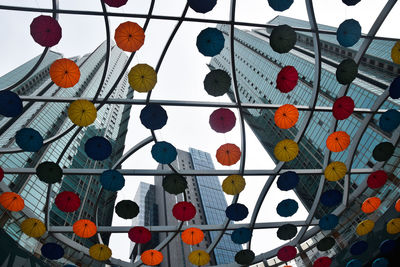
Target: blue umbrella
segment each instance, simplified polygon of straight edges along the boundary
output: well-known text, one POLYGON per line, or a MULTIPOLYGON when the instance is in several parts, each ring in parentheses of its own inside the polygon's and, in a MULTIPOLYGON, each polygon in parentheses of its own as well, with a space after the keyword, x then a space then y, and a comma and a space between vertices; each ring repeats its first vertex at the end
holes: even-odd
POLYGON ((13 92, 5 90, 1 91, 0 92, 0 114, 6 117, 15 117, 21 114, 23 109, 22 102, 18 95, 13 92))
POLYGON ((293 4, 293 0, 268 0, 268 2, 271 8, 272 8, 276 11, 282 11, 286 10, 293 4))
POLYGON ((64 254, 64 249, 59 245, 55 243, 46 243, 41 247, 41 251, 42 255, 43 256, 51 260, 56 260, 62 258, 64 254))
POLYGON ((231 236, 232 241, 237 244, 243 244, 249 241, 250 241, 252 234, 250 229, 242 227, 234 230, 231 236))
POLYGON ((140 114, 140 119, 142 124, 147 128, 151 130, 156 130, 160 129, 166 124, 168 117, 166 112, 165 109, 163 109, 161 105, 157 104, 150 103, 143 108, 140 114))
POLYGON ((362 267, 362 263, 361 261, 357 259, 354 259, 350 261, 346 264, 346 267, 362 267))
POLYGON ((125 179, 121 173, 115 170, 106 170, 101 174, 100 178, 100 182, 104 189, 111 191, 116 191, 120 190, 124 187, 125 183, 125 179))
POLYGON ((111 155, 112 149, 111 143, 105 138, 100 136, 94 136, 86 141, 85 146, 85 151, 88 157, 89 157, 94 160, 99 160, 99 161, 103 160, 107 158, 111 155))
POLYGON ((236 221, 240 221, 244 219, 248 216, 249 212, 247 207, 245 205, 238 203, 234 203, 236 204, 232 204, 226 208, 226 216, 231 220, 236 221))
POLYGON ((400 76, 397 76, 392 82, 389 88, 389 94, 391 98, 396 99, 400 98, 400 76))
POLYGON ((332 214, 327 214, 320 219, 319 223, 319 227, 323 230, 330 230, 334 229, 337 225, 339 221, 339 219, 336 215, 332 214))
POLYGON ((25 151, 32 152, 37 152, 43 145, 43 138, 39 132, 31 128, 23 128, 16 132, 16 142, 19 147, 25 151))
POLYGON ((298 208, 298 204, 295 200, 291 199, 285 199, 279 203, 276 209, 277 213, 281 216, 284 217, 288 217, 293 215, 297 212, 298 208))
POLYGON ((350 249, 350 253, 353 255, 359 255, 365 252, 368 248, 368 243, 366 241, 360 240, 362 241, 358 241, 352 245, 350 249))
POLYGON ((212 57, 218 55, 222 50, 223 49, 225 40, 223 35, 222 32, 215 28, 207 28, 203 30, 202 30, 199 35, 198 35, 196 44, 199 51, 201 53, 205 56, 209 56, 212 57))
POLYGON ((188 0, 189 7, 190 7, 195 11, 199 13, 206 13, 212 10, 216 4, 217 2, 217 0, 188 0))
POLYGON ((344 46, 345 47, 350 47, 357 43, 361 36, 361 27, 358 21, 357 21, 353 19, 349 19, 342 22, 337 30, 337 39, 340 45, 344 46))
POLYGON ((373 261, 372 266, 373 267, 387 267, 389 263, 387 259, 382 257, 381 258, 377 258, 377 259, 373 261))
POLYGON ((342 199, 342 194, 340 191, 332 189, 333 190, 328 190, 323 193, 320 200, 323 205, 330 207, 335 206, 341 203, 342 199))
POLYGON ((395 240, 387 239, 388 240, 384 240, 380 245, 380 249, 381 253, 386 254, 388 254, 392 252, 396 247, 396 242, 395 240))
POLYGON ((381 115, 379 122, 379 126, 383 131, 390 132, 394 131, 399 125, 400 123, 400 112, 394 109, 390 109, 381 115))
POLYGON ((353 6, 360 2, 362 0, 342 0, 342 2, 348 6, 353 6))
POLYGON ((280 175, 279 179, 278 177, 277 185, 279 189, 283 191, 287 191, 295 188, 299 182, 299 178, 296 172, 292 171, 288 171, 280 175))
POLYGON ((176 159, 177 155, 177 151, 175 147, 171 144, 167 142, 163 141, 159 142, 156 142, 153 146, 151 150, 152 156, 158 163, 165 164, 169 164, 173 162, 176 159))

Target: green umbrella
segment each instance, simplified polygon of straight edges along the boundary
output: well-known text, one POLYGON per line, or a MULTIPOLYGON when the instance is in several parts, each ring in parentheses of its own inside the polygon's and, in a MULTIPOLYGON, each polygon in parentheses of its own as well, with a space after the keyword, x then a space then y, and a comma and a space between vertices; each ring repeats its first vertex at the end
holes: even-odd
POLYGON ((319 241, 317 245, 317 249, 320 251, 326 251, 332 248, 335 244, 335 239, 331 237, 325 237, 319 241))
POLYGON ((208 94, 217 97, 217 96, 221 96, 228 92, 231 85, 231 78, 228 73, 223 70, 219 69, 215 70, 213 70, 207 74, 204 80, 204 87, 208 94))
POLYGON ((60 182, 63 174, 63 172, 59 165, 53 162, 42 162, 44 163, 40 163, 36 169, 36 174, 42 182, 50 184, 60 182))
POLYGON ((297 232, 297 228, 295 225, 291 224, 284 224, 278 228, 277 235, 279 239, 284 240, 289 240, 296 236, 297 232))
POLYGON ((182 176, 177 174, 172 174, 165 176, 162 183, 164 190, 171 194, 175 194, 176 195, 184 192, 184 191, 187 187, 187 183, 186 179, 182 176))
POLYGON ((275 27, 272 31, 270 37, 270 44, 273 50, 278 53, 286 53, 288 52, 295 46, 297 37, 296 38, 296 33, 290 26, 286 25, 282 25, 275 27))
POLYGON ((119 217, 123 218, 124 219, 131 219, 135 217, 139 214, 139 206, 134 202, 130 200, 123 200, 119 202, 118 202, 116 206, 115 207, 115 211, 119 217))
POLYGON ((355 61, 354 60, 349 58, 342 61, 337 68, 336 72, 336 76, 337 80, 340 84, 349 84, 355 79, 358 72, 358 67, 355 61))
POLYGON ((379 162, 386 161, 393 155, 395 148, 390 142, 382 142, 375 147, 372 155, 375 160, 379 162))
POLYGON ((247 249, 246 250, 242 250, 236 253, 235 257, 235 261, 239 264, 243 265, 247 265, 251 264, 255 257, 255 253, 251 250, 247 249))

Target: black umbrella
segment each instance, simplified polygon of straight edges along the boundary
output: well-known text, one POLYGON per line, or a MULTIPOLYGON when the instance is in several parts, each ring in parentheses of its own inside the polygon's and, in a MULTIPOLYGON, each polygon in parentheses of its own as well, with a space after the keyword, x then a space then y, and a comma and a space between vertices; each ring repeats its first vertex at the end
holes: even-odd
POLYGON ((354 60, 349 58, 342 61, 338 66, 336 72, 336 77, 339 83, 342 84, 349 84, 355 79, 358 72, 358 67, 355 61, 354 60))
POLYGON ((382 142, 375 147, 372 155, 375 160, 379 162, 386 161, 393 155, 395 148, 390 142, 382 142))
POLYGON ((278 53, 286 53, 288 52, 295 46, 297 37, 296 38, 296 33, 290 26, 286 25, 282 25, 275 27, 272 31, 270 37, 270 44, 273 50, 278 53))
POLYGON ((295 225, 291 224, 285 224, 281 226, 280 226, 277 231, 277 235, 279 239, 284 240, 289 240, 296 236, 297 232, 297 228, 295 225))
POLYGON ((187 183, 186 179, 182 176, 177 174, 172 174, 165 176, 162 183, 164 190, 171 194, 175 194, 176 195, 184 192, 184 191, 187 187, 187 183))
POLYGON ((53 162, 42 162, 44 163, 40 163, 36 169, 36 174, 42 182, 44 182, 50 184, 60 182, 63 174, 63 172, 59 165, 53 162))
POLYGON ((215 70, 213 70, 207 74, 204 80, 204 87, 208 94, 217 97, 217 96, 221 96, 228 92, 231 85, 231 78, 228 73, 223 70, 219 69, 215 70))
POLYGON ((124 219, 131 219, 135 217, 139 214, 139 206, 134 202, 130 200, 123 200, 119 202, 118 202, 116 206, 115 207, 115 211, 119 217, 123 218, 124 219))
POLYGON ((255 257, 255 253, 251 250, 247 249, 246 250, 242 250, 236 253, 235 258, 235 260, 238 264, 245 265, 251 264, 255 257))
POLYGON ((319 241, 317 245, 317 249, 320 251, 326 251, 332 248, 335 244, 335 239, 331 237, 325 237, 319 241))

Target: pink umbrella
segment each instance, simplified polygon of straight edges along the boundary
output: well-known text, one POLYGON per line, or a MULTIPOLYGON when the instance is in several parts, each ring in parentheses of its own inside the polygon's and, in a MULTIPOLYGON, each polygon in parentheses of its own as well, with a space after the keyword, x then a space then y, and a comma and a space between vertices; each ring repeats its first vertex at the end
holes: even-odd
POLYGON ((104 0, 104 4, 105 2, 108 6, 112 7, 116 7, 117 8, 122 6, 126 4, 128 0, 104 0))
POLYGON ((231 110, 223 108, 222 108, 215 110, 210 116, 209 122, 212 129, 220 133, 224 133, 228 132, 234 127, 236 122, 236 118, 234 114, 231 110))
POLYGON ((295 258, 297 251, 295 247, 293 246, 285 246, 281 248, 280 248, 277 254, 278 259, 285 262, 289 261, 295 258))
POLYGON ((31 35, 35 41, 42 46, 47 47, 51 47, 55 45, 60 41, 62 34, 62 30, 58 22, 53 17, 47 16, 42 15, 35 18, 32 22, 30 26, 30 31, 31 35))

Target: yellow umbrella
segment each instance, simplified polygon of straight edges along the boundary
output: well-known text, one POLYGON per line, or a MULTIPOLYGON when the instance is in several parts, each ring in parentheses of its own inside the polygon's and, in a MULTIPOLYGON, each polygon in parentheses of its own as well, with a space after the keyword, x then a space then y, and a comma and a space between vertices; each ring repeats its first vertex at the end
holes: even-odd
POLYGON ((347 171, 347 168, 345 164, 341 162, 337 161, 330 163, 326 168, 324 172, 325 178, 329 181, 337 181, 343 178, 345 175, 347 171))
POLYGON ((391 220, 387 223, 387 232, 390 234, 396 234, 400 233, 400 218, 396 218, 391 220))
POLYGON ((371 232, 375 225, 374 221, 368 219, 361 222, 357 225, 356 231, 359 236, 362 236, 368 234, 370 232, 371 232))
POLYGON ((200 266, 205 265, 210 262, 210 257, 208 253, 203 250, 195 250, 190 253, 188 257, 190 262, 194 265, 200 266))
POLYGON ((75 100, 75 101, 71 103, 68 109, 68 115, 71 121, 75 124, 82 127, 87 126, 93 123, 95 120, 97 116, 97 111, 93 103, 87 100, 75 100))
POLYGON ((135 90, 139 92, 147 92, 153 89, 155 85, 157 82, 157 75, 154 69, 150 66, 146 64, 138 64, 132 68, 129 73, 128 76, 129 83, 131 87, 135 90))
POLYGON ((111 257, 112 253, 111 249, 107 246, 102 244, 96 244, 92 246, 91 246, 89 250, 89 253, 92 258, 99 261, 103 261, 107 260, 111 257))
POLYGON ((393 47, 391 51, 391 57, 394 63, 399 64, 400 64, 400 41, 397 41, 393 47))
POLYGON ((224 180, 222 184, 222 188, 225 193, 231 195, 235 195, 240 193, 245 187, 246 183, 244 178, 240 175, 231 175, 224 179, 224 180))
POLYGON ((35 218, 28 218, 23 221, 20 226, 21 230, 27 235, 31 237, 37 238, 41 236, 46 232, 46 228, 43 222, 35 218))
POLYGON ((297 143, 292 140, 288 139, 286 139, 279 142, 274 149, 274 154, 276 158, 280 161, 284 161, 287 162, 293 160, 298 155, 299 149, 297 143))

